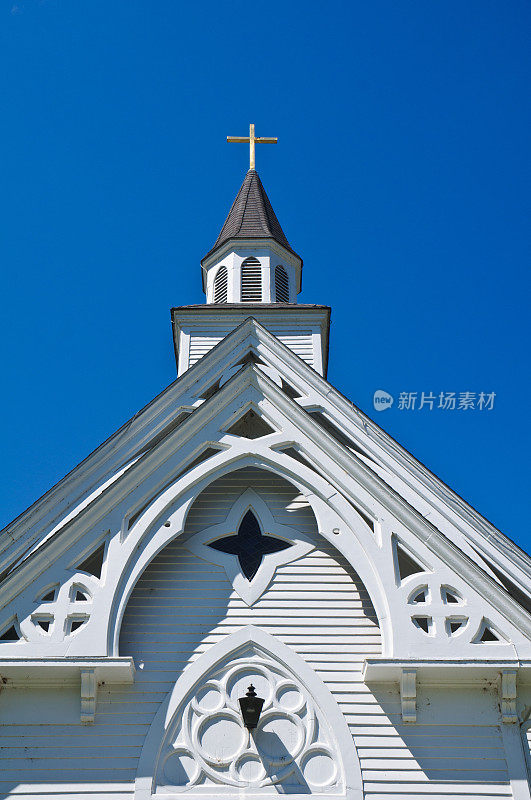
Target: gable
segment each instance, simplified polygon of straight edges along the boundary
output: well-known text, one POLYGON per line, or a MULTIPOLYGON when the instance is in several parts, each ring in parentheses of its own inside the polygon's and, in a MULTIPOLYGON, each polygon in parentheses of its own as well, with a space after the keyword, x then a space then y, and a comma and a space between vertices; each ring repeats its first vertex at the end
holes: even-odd
POLYGON ((215 390, 189 414, 168 425, 166 435, 155 434, 153 447, 146 446, 133 464, 61 530, 48 537, 5 582, 15 591, 12 601, 5 591, 3 631, 19 628, 20 640, 0 642, 9 657, 21 656, 25 641, 40 652, 116 655, 116 636, 126 600, 138 576, 163 544, 182 534, 189 509, 195 498, 216 476, 246 465, 264 466, 291 480, 312 505, 322 531, 361 573, 384 625, 385 652, 394 657, 420 651, 431 657, 490 657, 492 653, 478 654, 478 647, 496 646, 499 658, 528 652, 529 618, 483 570, 421 516, 365 463, 367 459, 322 424, 323 412, 300 407, 308 399, 300 385, 300 403, 285 391, 281 375, 275 383, 255 360, 245 364, 222 385, 225 368, 215 390), (397 548, 416 557, 423 570, 422 579, 397 576, 397 548), (251 409, 266 425, 254 439, 236 425, 251 409), (441 608, 447 586, 461 598, 467 612, 441 608), (99 575, 87 576, 83 567, 103 547, 106 556, 99 575), (49 585, 58 585, 60 599, 36 604, 36 596, 49 585), (416 597, 424 586, 427 599, 424 609, 411 608, 413 591, 416 597), (74 586, 84 587, 91 601, 73 600, 74 586), (51 607, 60 603, 62 611, 55 613, 51 607), (42 627, 51 620, 52 633, 42 627))
MULTIPOLYGON (((4 569, 4 575, 30 552, 35 543, 59 530, 133 466, 137 460, 164 438, 225 382, 227 372, 233 374, 232 364, 244 363, 241 355, 252 355, 262 369, 273 374, 285 393, 306 409, 324 429, 353 452, 414 507, 436 524, 440 531, 451 537, 457 533, 460 547, 476 558, 468 542, 510 583, 519 584, 531 576, 530 560, 527 556, 433 475, 311 369, 307 369, 291 352, 253 320, 249 319, 218 345, 191 370, 175 382, 29 509, 6 528, 0 538, 0 567, 4 569)), ((486 571, 496 579, 494 571, 486 571)))
MULTIPOLYGON (((65 762, 60 777, 96 797, 109 796, 108 754, 79 736, 79 720, 93 724, 112 741, 113 774, 121 775, 120 791, 150 798, 153 779, 172 791, 217 796, 221 783, 187 786, 207 748, 191 750, 172 723, 201 701, 204 681, 225 681, 233 668, 252 678, 257 659, 274 674, 273 692, 287 680, 327 732, 322 738, 308 734, 296 765, 311 794, 318 794, 320 773, 328 763, 358 765, 350 785, 384 797, 392 784, 406 796, 422 793, 427 782, 432 793, 474 796, 508 795, 509 772, 499 719, 515 720, 512 682, 525 680, 530 650, 526 611, 511 598, 496 577, 475 563, 470 539, 439 499, 413 493, 411 474, 392 469, 372 440, 344 422, 345 412, 330 388, 321 393, 303 364, 299 372, 275 361, 274 343, 250 323, 230 354, 222 343, 190 370, 195 380, 170 390, 151 425, 132 424, 132 439, 114 443, 114 473, 97 488, 86 485, 84 499, 67 501, 63 517, 34 536, 25 554, 3 582, 3 632, 20 639, 0 639, 0 673, 7 682, 0 696, 0 717, 12 724, 22 712, 31 742, 41 742, 43 722, 63 720, 65 762), (253 508, 265 534, 290 542, 281 559, 260 565, 251 594, 242 591, 234 554, 231 563, 205 550, 214 537, 234 532, 246 507, 253 508), (247 636, 251 627, 274 640, 266 655, 251 642, 247 651, 232 651, 232 637, 247 636), (313 752, 320 753, 317 777, 309 766, 313 752), (146 761, 153 743, 164 759, 146 761), (348 730, 340 746, 334 737, 341 725, 348 730), (48 681, 62 682, 61 690, 41 688, 48 681), (478 744, 473 751, 464 744, 471 735, 478 744)), ((343 784, 330 772, 323 793, 342 796, 343 784)), ((37 760, 31 764, 32 777, 47 781, 51 773, 37 760)), ((305 787, 300 780, 286 785, 293 795, 305 787)), ((225 733, 220 729, 207 743, 216 746, 225 733)))

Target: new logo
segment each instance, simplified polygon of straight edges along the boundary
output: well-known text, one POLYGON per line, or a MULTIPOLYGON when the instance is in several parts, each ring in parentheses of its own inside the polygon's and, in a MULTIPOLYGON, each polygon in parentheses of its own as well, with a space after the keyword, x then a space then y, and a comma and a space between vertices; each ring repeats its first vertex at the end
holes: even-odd
POLYGON ((386 410, 392 406, 394 399, 392 395, 383 390, 375 390, 373 398, 373 403, 375 410, 380 411, 386 410))

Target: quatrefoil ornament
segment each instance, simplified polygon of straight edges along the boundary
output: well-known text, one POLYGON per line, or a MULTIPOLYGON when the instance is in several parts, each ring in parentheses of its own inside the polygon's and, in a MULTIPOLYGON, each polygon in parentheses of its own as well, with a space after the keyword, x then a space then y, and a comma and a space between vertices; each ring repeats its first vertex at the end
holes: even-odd
POLYGON ((259 523, 252 510, 248 508, 239 526, 237 534, 226 536, 211 542, 208 546, 218 551, 237 556, 242 572, 250 582, 258 571, 265 555, 282 551, 290 547, 290 543, 270 535, 264 536, 261 531, 259 523))
POLYGON ((186 545, 191 552, 205 560, 223 567, 235 591, 249 607, 253 605, 270 584, 277 568, 300 558, 314 549, 314 545, 306 536, 295 529, 276 522, 264 500, 251 489, 247 489, 234 504, 225 521, 195 534, 186 545))

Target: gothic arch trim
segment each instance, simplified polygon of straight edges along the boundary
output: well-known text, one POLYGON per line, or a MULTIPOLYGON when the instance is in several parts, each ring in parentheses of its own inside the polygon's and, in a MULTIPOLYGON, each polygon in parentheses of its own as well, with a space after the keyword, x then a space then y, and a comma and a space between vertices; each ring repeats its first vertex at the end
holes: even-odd
MULTIPOLYGON (((140 756, 135 784, 134 800, 152 800, 152 792, 156 769, 163 740, 183 700, 215 666, 228 657, 245 651, 247 647, 255 645, 266 654, 286 667, 292 674, 297 676, 316 704, 322 711, 333 733, 342 764, 345 792, 339 796, 349 800, 363 800, 363 786, 360 764, 355 744, 344 717, 331 693, 311 667, 293 651, 277 639, 259 628, 251 625, 230 634, 187 667, 159 709, 148 731, 140 756)), ((205 795, 213 794, 205 790, 205 795)))
POLYGON ((382 633, 382 655, 391 656, 393 652, 393 627, 391 623, 391 612, 384 587, 364 541, 374 547, 374 540, 370 540, 370 532, 361 519, 356 519, 348 502, 329 482, 309 468, 296 462, 298 474, 294 474, 293 459, 279 452, 267 449, 267 453, 243 452, 231 458, 226 450, 209 459, 207 475, 204 471, 207 464, 202 465, 180 479, 157 498, 145 513, 146 525, 139 539, 129 541, 130 556, 113 591, 108 622, 108 654, 118 655, 121 623, 129 597, 139 577, 149 564, 167 544, 180 536, 184 531, 188 513, 194 501, 211 483, 229 473, 245 467, 254 467, 272 472, 295 486, 308 501, 316 517, 319 533, 343 555, 359 575, 373 603, 382 633), (334 536, 331 532, 339 519, 344 527, 342 535, 334 536), (153 529, 158 520, 160 524, 158 531, 148 539, 146 535, 153 529), (166 527, 162 519, 170 521, 170 527, 166 527), (202 479, 196 478, 202 469, 202 479), (144 538, 144 548, 140 545, 144 538))

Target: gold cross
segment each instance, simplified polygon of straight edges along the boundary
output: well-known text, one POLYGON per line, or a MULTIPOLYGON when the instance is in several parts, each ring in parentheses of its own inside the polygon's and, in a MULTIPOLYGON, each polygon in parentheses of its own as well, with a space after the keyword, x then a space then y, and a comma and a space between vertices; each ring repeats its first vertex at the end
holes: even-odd
POLYGON ((249 137, 227 137, 227 142, 234 143, 249 143, 250 147, 250 169, 255 170, 255 143, 278 143, 278 137, 255 137, 255 125, 251 122, 249 129, 249 137))

